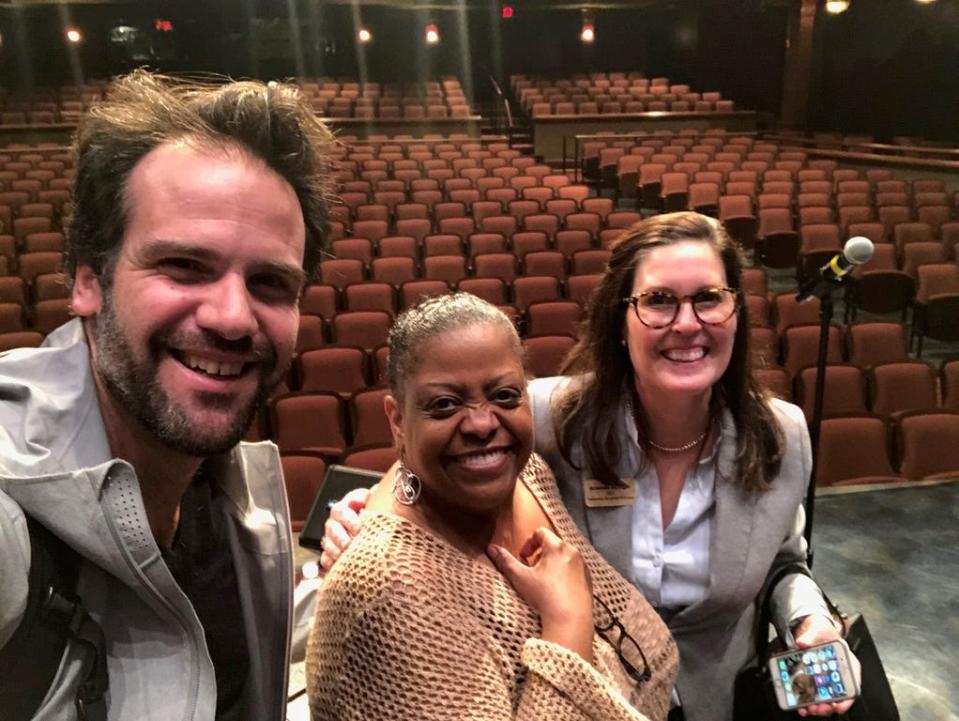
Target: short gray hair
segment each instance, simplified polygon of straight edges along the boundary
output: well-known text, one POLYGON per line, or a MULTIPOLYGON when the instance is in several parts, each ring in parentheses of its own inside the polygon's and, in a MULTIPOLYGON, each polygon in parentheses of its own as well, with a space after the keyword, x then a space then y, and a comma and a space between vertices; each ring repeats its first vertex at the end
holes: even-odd
POLYGON ((389 332, 387 381, 393 395, 402 399, 403 385, 419 361, 419 350, 428 340, 444 332, 475 325, 491 325, 507 331, 518 356, 522 359, 523 353, 522 343, 514 325, 508 316, 494 305, 472 294, 463 291, 428 298, 404 312, 397 318, 389 332))

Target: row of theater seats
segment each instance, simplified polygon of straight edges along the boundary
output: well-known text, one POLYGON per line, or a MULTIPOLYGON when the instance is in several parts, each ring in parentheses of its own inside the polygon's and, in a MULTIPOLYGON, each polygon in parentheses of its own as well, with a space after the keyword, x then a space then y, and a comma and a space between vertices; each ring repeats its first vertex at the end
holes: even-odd
MULTIPOLYGON (((463 117, 471 115, 470 104, 458 79, 449 76, 440 80, 413 84, 359 82, 351 78, 304 78, 295 80, 317 113, 335 118, 398 118, 417 119, 463 117)), ((40 88, 28 95, 16 94, 8 96, 0 95, 0 125, 46 125, 59 123, 76 124, 83 112, 103 98, 106 80, 78 86, 63 86, 59 88, 40 88)))
POLYGON ((519 104, 534 118, 552 115, 637 113, 650 111, 692 112, 729 112, 735 108, 732 100, 723 100, 720 92, 693 92, 688 84, 670 84, 668 78, 629 77, 624 73, 619 77, 583 77, 553 80, 516 75, 511 76, 511 88, 519 104))
POLYGON ((82 113, 98 101, 102 100, 107 81, 93 81, 79 85, 66 85, 56 88, 38 88, 28 95, 24 94, 0 95, 0 125, 42 125, 59 123, 74 124, 78 122, 82 113))
MULTIPOLYGON (((935 229, 955 216, 955 200, 942 190, 917 191, 911 194, 905 191, 905 180, 880 180, 874 186, 865 180, 842 180, 834 183, 825 178, 812 179, 824 172, 817 170, 805 173, 809 178, 797 182, 788 170, 772 170, 763 172, 762 176, 751 170, 732 170, 725 177, 718 171, 671 169, 661 164, 647 163, 638 168, 635 194, 654 208, 667 211, 694 209, 702 212, 715 211, 721 196, 746 195, 756 209, 776 207, 789 209, 801 223, 838 221, 844 226, 856 222, 880 221, 888 230, 899 223, 915 221, 928 223, 935 229), (872 190, 876 186, 890 190, 872 190), (824 210, 805 210, 817 207, 824 210)), ((941 186, 941 180, 917 181, 917 185, 941 186)))
POLYGON ((453 78, 416 84, 402 84, 369 82, 341 79, 337 81, 300 79, 298 83, 317 113, 333 118, 386 118, 427 119, 453 117, 465 117, 471 114, 470 104, 458 80, 453 78))
POLYGON ((946 410, 920 410, 902 414, 890 421, 872 416, 853 416, 824 419, 821 428, 816 483, 819 487, 954 478, 959 472, 959 446, 954 442, 959 435, 959 412, 946 410))

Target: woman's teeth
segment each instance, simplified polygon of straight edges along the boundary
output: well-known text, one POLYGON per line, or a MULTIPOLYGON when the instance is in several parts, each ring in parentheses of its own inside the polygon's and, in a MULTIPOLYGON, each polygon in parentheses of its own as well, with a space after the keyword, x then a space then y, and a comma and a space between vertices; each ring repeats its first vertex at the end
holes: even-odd
POLYGON ((490 451, 481 453, 466 454, 459 457, 459 462, 467 468, 476 469, 484 468, 497 465, 506 455, 507 451, 504 449, 490 451))
POLYGON ((696 348, 684 349, 672 349, 663 351, 663 355, 670 360, 682 362, 690 362, 698 360, 702 358, 706 355, 706 350, 701 347, 696 348))

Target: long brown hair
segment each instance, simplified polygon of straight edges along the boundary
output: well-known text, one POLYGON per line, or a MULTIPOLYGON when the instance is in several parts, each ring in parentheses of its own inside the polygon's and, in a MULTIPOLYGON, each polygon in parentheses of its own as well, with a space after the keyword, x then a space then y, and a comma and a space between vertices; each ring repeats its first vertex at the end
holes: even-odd
MULTIPOLYGON (((637 268, 647 254, 656 248, 691 240, 707 243, 720 255, 730 289, 742 290, 743 253, 718 221, 692 211, 654 216, 633 225, 614 244, 607 269, 589 304, 580 340, 566 361, 562 373, 579 377, 558 406, 556 432, 560 450, 567 462, 573 464, 571 450, 580 445, 584 464, 597 479, 611 486, 621 483, 615 469, 623 453, 616 426, 624 392, 631 394, 640 417, 639 441, 648 459, 650 448, 642 420, 644 413, 632 388, 634 372, 627 349, 622 344, 627 306, 622 300, 630 294, 637 268)), ((783 452, 782 431, 768 404, 766 395, 751 373, 748 317, 743 302, 737 309, 737 326, 730 363, 714 386, 710 404, 710 416, 718 422, 724 408, 731 412, 737 432, 737 481, 747 490, 763 489, 779 470, 783 452)))

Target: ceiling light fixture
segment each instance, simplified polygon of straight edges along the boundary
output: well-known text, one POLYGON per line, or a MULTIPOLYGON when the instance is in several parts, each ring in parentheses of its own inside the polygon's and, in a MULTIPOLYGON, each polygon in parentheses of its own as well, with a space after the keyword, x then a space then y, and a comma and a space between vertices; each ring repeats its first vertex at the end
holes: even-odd
POLYGON ((825 8, 827 12, 833 15, 838 15, 849 9, 851 3, 850 0, 828 0, 825 4, 825 8))

